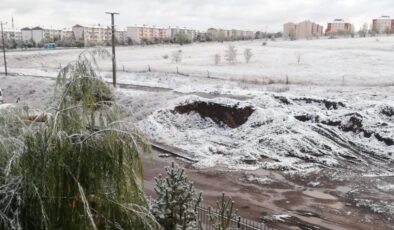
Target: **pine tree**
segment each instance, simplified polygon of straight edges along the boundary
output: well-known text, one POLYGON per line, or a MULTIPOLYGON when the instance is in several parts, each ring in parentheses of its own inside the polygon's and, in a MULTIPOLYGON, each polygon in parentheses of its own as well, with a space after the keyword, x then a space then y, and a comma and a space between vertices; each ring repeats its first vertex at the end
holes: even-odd
POLYGON ((210 220, 213 224, 213 226, 212 226, 214 230, 230 230, 232 220, 235 216, 233 207, 234 203, 230 197, 226 199, 224 194, 223 192, 221 199, 221 200, 216 202, 217 206, 217 209, 218 213, 214 214, 209 208, 209 216, 210 220))
POLYGON ((193 230, 198 229, 197 224, 197 208, 201 201, 201 193, 197 194, 194 190, 193 185, 188 179, 183 169, 178 168, 173 162, 171 166, 166 168, 166 178, 161 175, 156 179, 156 184, 155 191, 157 196, 156 200, 152 201, 151 208, 153 214, 161 225, 163 226, 165 230, 193 230))

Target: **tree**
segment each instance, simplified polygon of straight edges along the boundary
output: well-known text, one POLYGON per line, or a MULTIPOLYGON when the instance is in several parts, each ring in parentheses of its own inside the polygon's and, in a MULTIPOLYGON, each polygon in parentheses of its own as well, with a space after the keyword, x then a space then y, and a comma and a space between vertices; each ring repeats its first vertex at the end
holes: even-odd
POLYGON ((249 63, 253 55, 252 50, 249 48, 248 48, 244 50, 244 56, 246 63, 249 63))
POLYGON ((177 33, 174 38, 175 39, 175 43, 177 43, 181 45, 186 44, 192 43, 191 42, 191 41, 186 34, 182 33, 177 33))
POLYGON ((302 54, 300 53, 296 53, 297 64, 300 65, 302 60, 302 54))
POLYGON ((95 55, 109 57, 109 52, 101 48, 94 51, 84 51, 77 60, 62 69, 58 76, 56 93, 53 101, 55 106, 53 115, 41 114, 33 116, 28 108, 19 108, 7 114, 0 114, 0 229, 40 230, 45 229, 78 229, 82 230, 99 229, 160 229, 160 226, 148 210, 147 201, 143 191, 142 164, 139 156, 141 148, 149 150, 142 137, 130 123, 121 122, 128 114, 116 102, 112 91, 96 72, 95 55))
POLYGON ((182 60, 182 50, 177 50, 176 52, 175 50, 172 54, 172 62, 175 63, 180 63, 182 60))
POLYGON ((219 65, 221 61, 221 57, 220 53, 216 54, 215 53, 214 59, 215 65, 219 65))
POLYGON ((218 213, 215 215, 209 208, 209 218, 210 220, 213 224, 213 229, 216 230, 229 230, 231 226, 232 221, 236 215, 235 215, 233 207, 234 203, 230 197, 226 199, 224 193, 223 193, 220 201, 216 201, 217 209, 218 213))
POLYGON ((358 33, 360 37, 366 37, 368 34, 368 25, 366 22, 361 29, 360 29, 358 33))
POLYGON ((185 230, 192 230, 197 229, 197 208, 201 201, 201 193, 197 194, 194 190, 193 185, 187 178, 183 169, 178 168, 173 162, 170 167, 166 167, 166 178, 161 175, 156 179, 155 191, 158 199, 152 201, 151 210, 153 214, 165 230, 176 230, 180 229, 185 230))
POLYGON ((129 37, 127 39, 127 45, 131 46, 132 45, 134 44, 133 40, 129 37))
POLYGON ((290 35, 288 35, 291 41, 293 41, 297 39, 296 36, 296 31, 294 29, 290 29, 289 34, 290 35))
POLYGON ((227 60, 230 64, 234 64, 236 63, 236 59, 238 54, 237 50, 234 45, 229 45, 226 51, 225 52, 225 56, 226 62, 227 60))

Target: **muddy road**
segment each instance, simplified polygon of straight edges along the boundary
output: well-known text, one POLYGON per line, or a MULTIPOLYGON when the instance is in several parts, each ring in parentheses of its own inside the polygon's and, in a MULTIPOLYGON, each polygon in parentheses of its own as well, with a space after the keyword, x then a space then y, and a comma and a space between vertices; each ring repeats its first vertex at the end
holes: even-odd
MULTIPOLYGON (((168 156, 155 150, 152 155, 144 157, 144 178, 145 190, 149 195, 154 196, 154 178, 165 172, 164 168, 174 162, 184 167, 190 180, 194 182, 195 188, 203 193, 203 203, 215 207, 216 200, 224 193, 235 201, 235 206, 241 216, 258 221, 264 221, 268 226, 280 229, 352 229, 356 230, 369 229, 390 229, 390 226, 394 226, 394 221, 389 221, 383 215, 375 213, 364 207, 358 207, 349 196, 352 191, 360 187, 360 183, 367 186, 371 178, 350 181, 334 182, 324 176, 316 175, 312 177, 302 178, 298 176, 286 175, 284 172, 260 169, 255 171, 230 171, 220 167, 200 169, 193 167, 191 163, 168 156)), ((388 177, 384 180, 394 182, 394 177, 388 177)))

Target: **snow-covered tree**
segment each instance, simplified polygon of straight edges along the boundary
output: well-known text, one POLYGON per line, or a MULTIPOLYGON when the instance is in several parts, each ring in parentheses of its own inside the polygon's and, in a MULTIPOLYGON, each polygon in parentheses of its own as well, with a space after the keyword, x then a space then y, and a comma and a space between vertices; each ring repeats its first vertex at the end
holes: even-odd
POLYGON ((226 62, 227 60, 230 64, 234 64, 236 61, 236 57, 237 59, 238 52, 234 45, 229 45, 226 51, 225 52, 225 56, 226 62))
POLYGON ((198 229, 197 218, 197 208, 201 200, 201 193, 196 193, 193 187, 193 183, 189 181, 183 169, 181 169, 173 163, 171 166, 166 168, 166 177, 160 176, 156 178, 156 184, 155 191, 158 199, 152 201, 151 207, 151 211, 156 218, 158 222, 162 225, 165 230, 176 230, 180 229, 185 230, 193 230, 198 229))
POLYGON ((234 203, 230 197, 226 199, 224 194, 223 192, 221 199, 221 200, 216 202, 217 208, 218 213, 213 213, 210 208, 209 212, 209 216, 210 220, 213 224, 213 226, 212 226, 214 230, 230 230, 231 228, 231 220, 237 215, 235 215, 233 207, 234 203))
POLYGON ((77 61, 71 63, 60 71, 57 81, 57 94, 53 100, 52 115, 32 115, 32 110, 28 108, 18 108, 10 112, 0 112, 0 229, 19 230, 37 230, 66 229, 74 230, 121 229, 162 229, 149 211, 146 197, 143 191, 142 164, 140 157, 141 149, 145 143, 131 123, 125 123, 124 119, 130 114, 116 103, 112 90, 103 80, 97 72, 95 56, 109 56, 108 50, 100 49, 81 53, 77 61))
POLYGON ((246 63, 249 63, 253 55, 252 50, 250 48, 246 48, 244 51, 244 56, 246 63))
POLYGON ((175 63, 180 63, 182 60, 182 50, 177 50, 176 52, 175 50, 172 54, 172 62, 175 63))
POLYGON ((219 65, 221 61, 221 56, 219 52, 217 55, 216 53, 214 57, 215 65, 219 65))

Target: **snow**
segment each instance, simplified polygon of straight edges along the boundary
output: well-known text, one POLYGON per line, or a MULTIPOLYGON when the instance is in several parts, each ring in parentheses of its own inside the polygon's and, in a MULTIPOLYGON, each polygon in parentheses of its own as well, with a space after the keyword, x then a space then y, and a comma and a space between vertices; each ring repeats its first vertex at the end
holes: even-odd
MULTIPOLYGON (((119 47, 117 53, 118 69, 118 84, 134 85, 133 89, 115 89, 120 103, 130 110, 135 117, 142 132, 151 140, 182 149, 199 162, 194 165, 201 168, 223 165, 230 169, 253 170, 260 168, 311 172, 324 168, 346 168, 351 167, 365 175, 387 175, 388 164, 394 160, 394 150, 392 145, 387 145, 373 136, 368 138, 361 132, 345 132, 338 127, 323 124, 323 122, 339 122, 343 125, 352 125, 351 120, 354 115, 362 120, 362 128, 379 134, 384 138, 394 139, 393 117, 382 114, 383 108, 394 108, 394 37, 380 37, 378 41, 374 38, 336 39, 330 40, 326 39, 303 41, 270 41, 267 46, 262 46, 260 41, 245 41, 229 43, 204 43, 181 46, 173 45, 163 45, 143 47, 119 47), (235 129, 219 126, 210 119, 203 119, 198 113, 182 114, 173 112, 174 106, 194 101, 204 101, 227 105, 251 106, 256 109, 245 124, 235 129), (238 63, 234 65, 225 63, 214 65, 214 55, 223 52, 229 44, 235 45, 239 52, 238 63), (162 57, 182 48, 182 63, 176 64, 162 57), (241 51, 250 47, 254 55, 250 63, 245 64, 241 51), (333 109, 326 108, 323 100, 346 105, 333 109), (296 115, 314 118, 304 122, 297 120, 296 115), (297 55, 301 55, 301 63, 297 64, 297 55), (287 77, 291 86, 283 85, 287 77), (249 164, 244 160, 255 160, 255 164, 249 164), (147 72, 148 64, 153 72, 147 72), (288 100, 290 104, 284 103, 281 99, 288 100), (182 74, 176 74, 177 67, 182 74)), ((59 69, 76 58, 82 50, 67 50, 16 52, 9 53, 9 72, 17 74, 16 77, 0 78, 0 87, 4 89, 5 101, 12 102, 20 95, 22 101, 41 107, 46 104, 40 101, 52 90, 53 84, 43 83, 56 77, 59 69), (37 90, 22 95, 13 88, 13 83, 26 88, 35 83, 37 90), (40 75, 42 79, 21 83, 21 79, 40 75)), ((111 64, 108 59, 99 62, 105 80, 111 82, 111 64)))
MULTIPOLYGON (((197 43, 183 46, 173 45, 163 45, 143 47, 119 47, 117 53, 118 71, 147 71, 149 66, 154 72, 176 72, 177 67, 180 72, 202 77, 207 77, 209 72, 210 77, 231 80, 240 80, 252 82, 285 82, 287 77, 291 83, 330 85, 342 85, 344 80, 345 85, 385 85, 394 84, 392 66, 394 59, 394 37, 369 38, 305 40, 295 41, 285 41, 279 40, 275 42, 270 41, 267 46, 261 46, 262 41, 245 41, 229 43, 197 43), (223 62, 218 65, 214 65, 214 55, 219 53, 223 56, 228 44, 233 44, 238 50, 238 63, 233 65, 223 62), (163 55, 169 55, 180 48, 182 52, 182 62, 178 64, 172 63, 170 59, 164 59, 163 55), (245 63, 242 53, 247 47, 253 51, 253 57, 250 63, 245 63), (301 62, 297 65, 297 58, 300 54, 301 62)), ((39 69, 46 71, 56 70, 75 59, 82 50, 75 49, 69 50, 14 52, 8 54, 10 71, 20 71, 21 66, 27 70, 26 74, 35 72, 39 69)), ((110 62, 101 62, 102 69, 110 73, 111 67, 110 62)), ((132 80, 134 76, 127 77, 127 72, 125 78, 132 80)))

